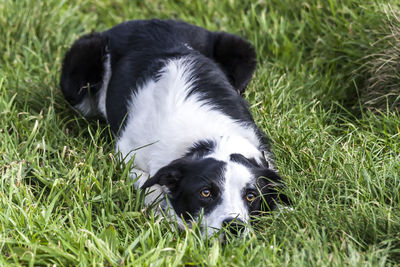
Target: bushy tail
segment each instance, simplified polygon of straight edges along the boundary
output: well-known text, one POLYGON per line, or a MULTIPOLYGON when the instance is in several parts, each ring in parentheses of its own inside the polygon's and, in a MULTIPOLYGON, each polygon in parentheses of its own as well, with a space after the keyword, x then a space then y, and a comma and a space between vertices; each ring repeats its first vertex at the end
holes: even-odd
POLYGON ((79 110, 86 116, 91 116, 97 114, 99 111, 98 104, 100 92, 104 82, 104 78, 107 66, 106 65, 109 58, 107 45, 108 41, 106 37, 102 36, 101 33, 92 33, 83 36, 76 40, 70 49, 66 54, 63 61, 60 82, 61 89, 65 97, 70 104, 79 110))

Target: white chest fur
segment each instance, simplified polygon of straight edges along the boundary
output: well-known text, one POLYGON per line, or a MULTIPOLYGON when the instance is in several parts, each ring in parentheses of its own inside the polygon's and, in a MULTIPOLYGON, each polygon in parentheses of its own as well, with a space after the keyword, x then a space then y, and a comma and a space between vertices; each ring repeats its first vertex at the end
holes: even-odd
MULTIPOLYGON (((212 107, 212 105, 200 100, 199 95, 195 93, 187 96, 195 81, 192 79, 191 58, 181 58, 169 61, 163 69, 158 81, 150 80, 131 97, 126 124, 117 141, 117 150, 121 152, 126 161, 130 160, 132 156, 135 156, 134 164, 136 168, 152 175, 159 169, 173 160, 183 156, 196 141, 207 139, 218 140, 227 136, 234 136, 247 140, 253 154, 259 145, 259 140, 253 129, 233 119, 212 107)), ((238 153, 247 151, 235 151, 238 153)))

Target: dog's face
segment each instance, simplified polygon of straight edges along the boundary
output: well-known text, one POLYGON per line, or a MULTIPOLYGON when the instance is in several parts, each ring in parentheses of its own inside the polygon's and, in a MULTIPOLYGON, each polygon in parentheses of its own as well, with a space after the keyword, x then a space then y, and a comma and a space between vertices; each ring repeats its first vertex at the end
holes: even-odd
POLYGON ((281 199, 287 199, 282 195, 278 195, 277 187, 280 186, 280 177, 273 171, 258 164, 255 160, 247 158, 240 154, 231 154, 228 161, 221 161, 211 157, 200 158, 186 157, 176 160, 161 169, 143 185, 143 189, 156 184, 162 185, 178 218, 182 217, 187 221, 196 220, 201 217, 201 225, 204 233, 211 235, 225 226, 233 235, 239 235, 246 231, 246 226, 249 222, 251 216, 257 215, 263 210, 272 210, 281 199))

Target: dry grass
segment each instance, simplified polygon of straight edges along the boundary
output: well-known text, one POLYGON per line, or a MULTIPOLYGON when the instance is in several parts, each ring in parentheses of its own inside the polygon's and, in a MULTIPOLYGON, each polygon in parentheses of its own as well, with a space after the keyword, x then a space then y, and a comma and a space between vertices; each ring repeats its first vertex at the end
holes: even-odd
POLYGON ((366 57, 367 61, 364 66, 366 70, 368 77, 366 81, 365 86, 360 88, 360 93, 362 105, 367 108, 374 111, 390 109, 391 110, 400 110, 400 9, 396 7, 391 6, 385 10, 387 22, 383 27, 383 31, 390 31, 390 33, 380 40, 379 40, 373 45, 382 46, 381 52, 366 57))

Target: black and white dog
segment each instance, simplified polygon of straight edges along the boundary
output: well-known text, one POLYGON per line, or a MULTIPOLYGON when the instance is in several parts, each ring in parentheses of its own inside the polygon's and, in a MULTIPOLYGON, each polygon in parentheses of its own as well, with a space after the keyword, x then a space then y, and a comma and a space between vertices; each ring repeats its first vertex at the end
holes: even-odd
POLYGON ((134 158, 133 176, 137 188, 152 188, 145 201, 148 205, 161 195, 160 207, 168 217, 172 216, 180 223, 194 221, 201 217, 201 225, 205 233, 210 235, 225 226, 234 234, 243 231, 251 216, 259 214, 263 210, 272 210, 281 202, 287 202, 286 196, 279 194, 281 179, 276 172, 266 138, 256 125, 249 111, 247 103, 241 96, 250 80, 256 65, 256 55, 252 46, 240 37, 223 32, 213 32, 179 21, 154 19, 130 21, 118 25, 104 32, 87 34, 78 39, 66 54, 63 63, 60 83, 63 94, 70 104, 87 116, 101 114, 107 121, 116 137, 116 149, 126 162, 134 158))

